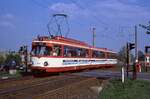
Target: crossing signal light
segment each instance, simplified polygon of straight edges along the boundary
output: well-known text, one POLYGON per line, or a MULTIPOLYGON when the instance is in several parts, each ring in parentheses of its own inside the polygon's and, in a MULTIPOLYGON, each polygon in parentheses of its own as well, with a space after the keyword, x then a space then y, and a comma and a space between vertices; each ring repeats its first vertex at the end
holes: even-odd
POLYGON ((150 34, 150 31, 147 31, 146 34, 150 34))
POLYGON ((129 43, 129 50, 131 50, 135 48, 135 43, 129 43))

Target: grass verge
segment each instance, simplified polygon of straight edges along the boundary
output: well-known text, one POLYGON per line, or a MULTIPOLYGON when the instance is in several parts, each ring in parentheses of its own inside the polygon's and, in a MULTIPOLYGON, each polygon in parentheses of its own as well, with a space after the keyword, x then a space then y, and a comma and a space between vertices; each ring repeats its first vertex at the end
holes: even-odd
POLYGON ((17 74, 10 74, 7 72, 0 72, 0 78, 6 77, 11 78, 17 78, 22 76, 18 70, 16 73, 17 74))
POLYGON ((131 79, 126 80, 124 84, 121 83, 121 80, 115 79, 111 80, 110 81, 100 94, 100 98, 98 99, 150 99, 150 81, 134 80, 129 80, 131 79))

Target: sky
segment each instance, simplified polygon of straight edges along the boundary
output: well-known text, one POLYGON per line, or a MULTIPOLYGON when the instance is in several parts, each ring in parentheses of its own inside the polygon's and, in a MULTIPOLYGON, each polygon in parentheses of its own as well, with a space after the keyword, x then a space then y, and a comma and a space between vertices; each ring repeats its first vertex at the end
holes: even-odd
MULTIPOLYGON (((49 35, 47 25, 51 20, 53 14, 59 13, 63 13, 68 15, 67 20, 69 25, 67 25, 65 20, 60 24, 65 27, 61 29, 64 36, 67 32, 66 29, 69 28, 69 32, 68 37, 82 41, 89 43, 87 44, 92 44, 92 27, 96 28, 95 33, 96 33, 95 38, 95 46, 99 47, 111 49, 115 51, 119 51, 121 47, 125 45, 127 41, 130 42, 134 42, 134 26, 137 25, 138 27, 138 44, 139 50, 144 50, 144 46, 150 45, 150 35, 145 34, 145 30, 138 26, 140 24, 148 25, 148 23, 150 20, 150 0, 0 0, 0 50, 19 50, 20 45, 28 45, 30 50, 31 46, 32 40, 39 35, 49 35)), ((52 28, 52 23, 51 26, 52 28)))

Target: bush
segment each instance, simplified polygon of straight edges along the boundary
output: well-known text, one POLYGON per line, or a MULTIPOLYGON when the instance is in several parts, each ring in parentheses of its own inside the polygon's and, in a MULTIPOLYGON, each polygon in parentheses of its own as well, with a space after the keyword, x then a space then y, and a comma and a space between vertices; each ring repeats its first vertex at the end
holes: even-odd
POLYGON ((5 61, 5 60, 4 56, 0 55, 0 65, 4 65, 5 61))
POLYGON ((21 61, 21 57, 17 54, 7 54, 6 57, 5 64, 10 65, 11 65, 12 61, 15 61, 16 63, 16 65, 20 65, 21 61))

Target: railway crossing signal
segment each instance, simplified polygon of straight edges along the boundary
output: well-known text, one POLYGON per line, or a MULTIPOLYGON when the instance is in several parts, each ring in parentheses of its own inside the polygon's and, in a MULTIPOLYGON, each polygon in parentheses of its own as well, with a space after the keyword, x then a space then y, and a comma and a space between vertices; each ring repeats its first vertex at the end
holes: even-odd
POLYGON ((133 43, 127 42, 127 62, 126 60, 127 66, 127 78, 128 76, 129 69, 130 59, 130 51, 135 48, 135 43, 133 43))
POLYGON ((150 34, 150 31, 147 31, 146 34, 150 34))
POLYGON ((131 50, 135 48, 135 43, 128 43, 129 45, 129 50, 131 50))
POLYGON ((19 53, 23 54, 27 52, 27 46, 21 46, 19 50, 19 53))
POLYGON ((127 46, 127 50, 129 51, 135 48, 135 43, 129 43, 128 41, 127 46))
POLYGON ((21 46, 19 50, 19 54, 21 55, 22 61, 25 65, 25 72, 27 72, 28 60, 28 46, 21 46))
POLYGON ((127 42, 127 78, 128 76, 129 63, 129 59, 130 51, 133 49, 135 49, 135 61, 133 67, 133 79, 136 79, 137 77, 137 72, 136 74, 137 70, 136 71, 137 68, 136 67, 138 63, 138 49, 137 44, 138 46, 137 42, 138 44, 137 39, 137 26, 135 26, 135 43, 131 43, 127 42))

